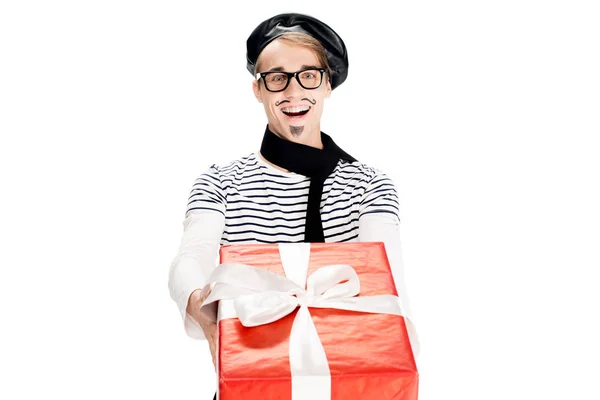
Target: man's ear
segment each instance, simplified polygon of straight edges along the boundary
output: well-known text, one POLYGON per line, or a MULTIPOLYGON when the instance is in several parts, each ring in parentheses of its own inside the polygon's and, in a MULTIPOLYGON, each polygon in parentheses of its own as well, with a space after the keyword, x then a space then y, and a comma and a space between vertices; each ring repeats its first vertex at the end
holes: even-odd
POLYGON ((331 86, 330 79, 327 79, 326 83, 327 91, 326 96, 324 97, 328 98, 330 97, 332 90, 331 86))
POLYGON ((262 98, 262 94, 259 87, 259 81, 255 79, 254 79, 252 83, 252 86, 254 94, 257 100, 261 103, 263 102, 262 98))

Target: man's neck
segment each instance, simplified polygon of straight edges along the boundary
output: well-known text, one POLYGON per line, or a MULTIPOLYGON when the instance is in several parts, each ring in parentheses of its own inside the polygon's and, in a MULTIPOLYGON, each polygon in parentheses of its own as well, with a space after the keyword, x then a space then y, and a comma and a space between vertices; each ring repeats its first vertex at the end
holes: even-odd
POLYGON ((301 142, 300 143, 313 147, 317 148, 322 150, 324 148, 321 137, 319 129, 315 134, 310 136, 311 140, 310 139, 307 143, 301 142))

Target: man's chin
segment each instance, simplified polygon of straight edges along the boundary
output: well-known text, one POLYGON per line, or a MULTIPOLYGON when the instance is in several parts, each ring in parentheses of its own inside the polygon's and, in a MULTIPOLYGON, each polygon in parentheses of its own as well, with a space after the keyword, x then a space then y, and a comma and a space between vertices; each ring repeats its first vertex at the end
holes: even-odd
POLYGON ((304 130, 304 125, 291 125, 290 123, 289 127, 289 131, 292 136, 296 138, 300 137, 303 134, 304 130))

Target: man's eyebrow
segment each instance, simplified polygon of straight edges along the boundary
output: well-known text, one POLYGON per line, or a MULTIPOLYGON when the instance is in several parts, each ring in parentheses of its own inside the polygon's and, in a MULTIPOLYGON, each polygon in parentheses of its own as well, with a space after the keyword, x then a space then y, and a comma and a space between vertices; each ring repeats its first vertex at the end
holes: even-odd
MULTIPOLYGON (((276 67, 274 67, 270 69, 267 71, 265 72, 280 72, 284 71, 284 68, 280 66, 276 67)), ((301 70, 310 69, 315 69, 322 68, 314 65, 302 65, 301 68, 301 70)))

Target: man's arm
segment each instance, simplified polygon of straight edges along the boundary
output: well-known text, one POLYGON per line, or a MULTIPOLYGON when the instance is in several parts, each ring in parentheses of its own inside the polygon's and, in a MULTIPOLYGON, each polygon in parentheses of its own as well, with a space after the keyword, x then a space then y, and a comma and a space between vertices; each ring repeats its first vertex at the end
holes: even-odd
POLYGON ((194 210, 189 212, 184 221, 184 232, 178 254, 171 264, 168 284, 171 297, 177 304, 183 320, 186 333, 191 337, 197 339, 204 339, 205 335, 198 319, 198 308, 206 294, 201 297, 201 290, 204 289, 210 275, 217 264, 220 241, 225 225, 225 218, 223 214, 209 210, 194 210))
POLYGON ((218 253, 221 239, 225 226, 226 195, 223 189, 218 167, 214 165, 196 179, 192 187, 188 201, 184 222, 184 231, 179 250, 177 255, 171 264, 168 284, 171 297, 176 302, 184 323, 186 333, 191 337, 197 339, 205 338, 204 326, 199 322, 199 307, 206 293, 201 296, 200 290, 204 288, 211 273, 218 263, 218 253))

